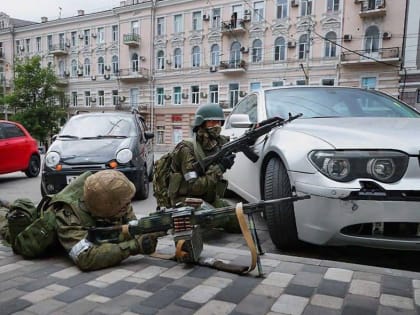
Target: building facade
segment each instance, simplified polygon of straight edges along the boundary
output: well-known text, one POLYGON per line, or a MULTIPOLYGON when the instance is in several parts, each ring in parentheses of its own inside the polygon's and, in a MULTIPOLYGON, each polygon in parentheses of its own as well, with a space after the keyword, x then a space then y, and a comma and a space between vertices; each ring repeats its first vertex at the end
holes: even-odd
POLYGON ((398 97, 400 77, 400 64, 403 42, 406 1, 364 0, 251 0, 237 1, 215 0, 183 0, 145 1, 121 1, 119 8, 85 15, 82 9, 73 17, 49 21, 44 17, 41 23, 17 26, 7 24, 8 15, 0 15, 0 21, 6 21, 0 31, 0 48, 4 53, 0 61, 0 71, 5 79, 5 91, 12 86, 13 79, 12 64, 15 57, 40 55, 44 66, 52 65, 60 79, 60 84, 66 93, 70 114, 76 110, 103 111, 138 109, 155 133, 155 149, 165 151, 184 138, 190 138, 195 109, 202 103, 217 103, 228 113, 239 100, 253 90, 262 87, 289 85, 338 85, 377 88, 398 97))

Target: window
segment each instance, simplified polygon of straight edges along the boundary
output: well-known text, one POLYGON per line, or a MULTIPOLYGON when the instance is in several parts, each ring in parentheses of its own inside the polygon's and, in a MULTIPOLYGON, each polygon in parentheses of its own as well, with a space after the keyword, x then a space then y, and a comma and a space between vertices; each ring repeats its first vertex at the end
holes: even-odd
POLYGON ((230 108, 232 108, 238 103, 239 95, 239 84, 235 83, 230 83, 229 86, 229 104, 230 108))
POLYGON ((130 107, 133 109, 137 109, 138 107, 139 93, 139 89, 137 88, 131 88, 130 91, 130 107))
POLYGON ((70 37, 70 41, 71 47, 76 47, 77 45, 77 33, 76 31, 72 31, 70 37))
POLYGON ((114 42, 118 42, 119 36, 119 30, 118 25, 112 25, 112 41, 114 42))
POLYGON ((183 26, 182 15, 180 14, 174 16, 174 33, 179 33, 183 32, 183 26))
POLYGON ((375 89, 376 87, 377 78, 375 77, 362 77, 361 82, 361 86, 362 88, 371 89, 375 89))
POLYGON ((90 76, 91 70, 90 59, 88 58, 87 57, 84 61, 84 74, 85 78, 86 76, 90 76))
POLYGON ((416 99, 416 103, 420 103, 420 89, 417 89, 416 99))
POLYGON ((103 75, 105 70, 104 59, 103 57, 99 57, 98 59, 97 70, 98 74, 99 74, 103 75))
POLYGON ((233 111, 232 112, 232 113, 239 114, 244 114, 248 115, 249 119, 252 123, 256 123, 257 121, 257 106, 258 100, 256 95, 252 95, 244 99, 239 103, 237 105, 233 111))
POLYGON ((325 86, 334 86, 334 79, 322 79, 321 84, 325 86))
POLYGON ((312 13, 312 0, 301 0, 301 2, 300 6, 301 10, 300 9, 301 16, 305 16, 313 14, 312 13))
POLYGON ((60 77, 64 77, 65 68, 65 64, 63 60, 60 60, 58 64, 58 74, 60 77))
POLYGON ((47 46, 49 51, 51 51, 53 46, 52 37, 52 35, 48 35, 47 38, 47 46))
POLYGON ((197 11, 192 13, 192 30, 194 31, 198 31, 202 30, 202 15, 201 11, 197 11))
POLYGON ((198 46, 194 46, 192 50, 192 66, 193 68, 197 68, 200 67, 200 58, 201 60, 200 48, 198 46))
POLYGON ((86 107, 90 107, 91 105, 90 91, 85 91, 84 94, 85 101, 85 105, 86 107))
POLYGON ((183 140, 183 136, 182 127, 173 127, 173 144, 177 144, 183 140))
POLYGON ((261 87, 261 83, 259 82, 251 82, 250 85, 250 90, 251 92, 259 90, 261 87))
POLYGON ((37 37, 36 40, 36 50, 37 52, 41 52, 42 48, 41 41, 41 37, 37 37))
POLYGON ((77 77, 77 65, 78 67, 77 61, 73 59, 71 62, 71 76, 73 77, 77 77))
POLYGON ((26 39, 25 42, 25 50, 28 54, 31 50, 30 49, 30 39, 26 39))
POLYGON ((308 44, 308 37, 305 33, 304 35, 301 35, 299 39, 299 45, 298 50, 299 48, 298 55, 298 59, 304 59, 307 57, 308 51, 307 52, 308 44))
POLYGON ((217 104, 219 101, 219 92, 218 85, 210 85, 209 88, 210 99, 210 103, 215 104, 217 104))
POLYGON ((296 85, 306 85, 306 80, 296 80, 296 85))
POLYGON ((104 92, 103 90, 99 90, 97 93, 98 97, 98 104, 99 106, 103 106, 105 105, 104 100, 104 92))
POLYGON ((157 105, 164 105, 164 88, 160 87, 159 87, 157 88, 156 89, 156 93, 157 105))
POLYGON ((211 47, 211 65, 214 66, 218 66, 220 62, 220 54, 219 45, 215 44, 214 43, 211 47))
POLYGON ((165 67, 165 61, 164 52, 161 50, 159 50, 157 54, 157 69, 159 70, 163 70, 165 67))
POLYGON ((199 86, 191 86, 191 100, 192 104, 199 104, 200 100, 199 99, 200 93, 199 86))
POLYGON ((78 105, 77 94, 78 93, 74 91, 72 92, 71 93, 71 103, 73 107, 77 107, 78 105))
POLYGON ((282 19, 288 17, 288 1, 286 0, 277 0, 277 6, 276 15, 277 19, 282 19))
POLYGON ((263 22, 265 20, 264 15, 264 2, 262 1, 256 1, 258 2, 254 2, 253 17, 253 21, 259 22, 263 22))
POLYGON ((212 11, 212 16, 211 27, 214 28, 219 28, 221 25, 221 12, 220 8, 213 8, 212 11))
POLYGON ((173 104, 176 105, 180 105, 181 103, 181 87, 177 86, 179 87, 174 87, 173 90, 173 104))
POLYGON ((340 0, 327 0, 327 12, 337 12, 339 10, 339 6, 340 0))
POLYGON ((336 33, 331 31, 326 34, 325 47, 325 57, 336 57, 336 47, 335 43, 337 39, 336 33))
POLYGON ((119 65, 118 56, 115 56, 115 54, 112 58, 112 72, 113 74, 117 74, 119 71, 119 65))
POLYGON ((254 39, 252 50, 252 62, 261 62, 262 60, 262 41, 258 39, 256 39, 255 41, 254 39))
POLYGON ((99 27, 97 30, 97 43, 100 44, 104 43, 105 41, 105 32, 104 27, 99 27))
POLYGON ((2 123, 2 127, 4 134, 4 138, 7 139, 19 137, 24 137, 25 135, 25 133, 17 126, 13 124, 9 123, 2 123))
POLYGON ((164 144, 164 138, 165 126, 157 126, 157 133, 156 140, 156 144, 164 144))
POLYGON ((113 104, 114 106, 119 105, 119 95, 118 90, 112 90, 112 98, 113 104))
POLYGON ((131 72, 135 73, 139 71, 139 58, 137 53, 133 53, 132 57, 131 58, 131 72))
POLYGON ((182 65, 182 59, 181 50, 180 48, 176 48, 174 51, 174 68, 177 69, 181 69, 182 65))
POLYGON ((276 37, 274 48, 274 60, 277 61, 284 61, 285 59, 286 47, 286 43, 284 38, 282 37, 278 37, 277 39, 276 37))
POLYGON ((375 26, 374 25, 367 28, 365 35, 365 52, 369 54, 373 53, 377 53, 379 49, 379 29, 375 26))
POLYGON ((230 53, 230 64, 232 67, 236 67, 240 62, 241 56, 240 52, 241 44, 238 42, 234 42, 233 44, 232 42, 230 53))
POLYGON ((83 35, 84 40, 84 44, 85 46, 89 46, 90 44, 90 30, 84 30, 84 37, 83 35))
POLYGON ((165 19, 164 17, 160 17, 158 18, 157 19, 157 35, 160 36, 164 35, 165 33, 165 27, 164 29, 165 23, 165 19))
POLYGON ((284 81, 273 81, 272 84, 273 87, 279 87, 284 85, 284 81))
POLYGON ((139 27, 139 22, 137 21, 132 21, 131 24, 131 32, 134 34, 140 34, 139 27))

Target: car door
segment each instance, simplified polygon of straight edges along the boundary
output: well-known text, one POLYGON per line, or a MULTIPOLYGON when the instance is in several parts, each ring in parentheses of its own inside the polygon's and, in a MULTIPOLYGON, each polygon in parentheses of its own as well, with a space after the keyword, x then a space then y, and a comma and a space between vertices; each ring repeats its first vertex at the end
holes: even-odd
MULTIPOLYGON (((260 199, 260 192, 259 177, 260 179, 259 163, 254 163, 250 160, 242 153, 237 153, 233 167, 227 171, 225 176, 229 183, 229 188, 236 192, 241 196, 249 201, 260 199), (244 170, 247 174, 247 179, 244 181, 244 170)), ((255 92, 243 99, 236 105, 231 114, 231 115, 238 114, 247 114, 251 123, 256 123, 259 121, 258 96, 255 92)), ((229 136, 231 141, 241 137, 249 128, 236 128, 231 125, 228 116, 223 132, 224 135, 229 136)), ((258 155, 261 146, 259 141, 257 139, 256 144, 253 148, 258 155)))
POLYGON ((3 136, 2 137, 0 146, 1 164, 2 172, 11 172, 21 170, 26 168, 28 164, 29 148, 29 141, 24 132, 16 125, 12 123, 3 122, 1 127, 3 136))

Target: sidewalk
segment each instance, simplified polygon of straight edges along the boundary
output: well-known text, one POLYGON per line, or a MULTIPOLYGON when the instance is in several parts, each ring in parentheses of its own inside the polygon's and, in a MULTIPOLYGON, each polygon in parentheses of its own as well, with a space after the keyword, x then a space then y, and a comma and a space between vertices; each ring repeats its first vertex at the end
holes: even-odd
MULTIPOLYGON (((131 257, 116 267, 93 272, 81 272, 65 257, 61 256, 29 261, 13 254, 9 247, 0 246, 0 314, 73 314, 77 315, 86 314, 198 314, 202 315, 245 314, 253 315, 266 314, 352 314, 419 314, 420 296, 420 273, 322 260, 272 254, 266 254, 261 258, 266 277, 258 279, 256 270, 249 276, 240 276, 198 266, 187 266, 171 261, 142 256, 131 257)), ((229 235, 221 244, 205 245, 203 255, 237 263, 249 263, 249 253, 245 251, 238 235, 229 235)), ((162 252, 172 252, 174 248, 172 238, 168 236, 160 240, 158 250, 162 252)))

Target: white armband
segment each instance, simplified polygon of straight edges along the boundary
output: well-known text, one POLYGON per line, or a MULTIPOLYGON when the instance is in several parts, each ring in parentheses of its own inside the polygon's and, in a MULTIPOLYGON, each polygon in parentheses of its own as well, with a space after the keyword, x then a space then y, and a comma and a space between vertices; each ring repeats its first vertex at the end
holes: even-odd
POLYGON ((84 252, 88 250, 89 248, 93 246, 93 243, 85 239, 83 239, 74 245, 70 251, 69 255, 72 260, 76 263, 77 263, 79 255, 84 252))
POLYGON ((187 182, 193 179, 199 178, 198 177, 198 176, 196 172, 194 171, 190 171, 192 172, 185 173, 184 176, 185 181, 187 181, 187 182))

